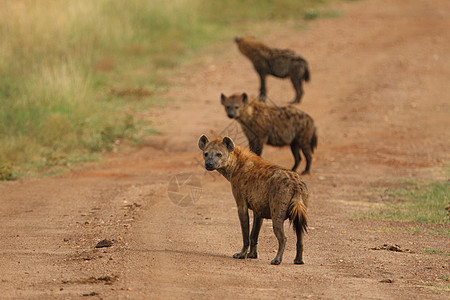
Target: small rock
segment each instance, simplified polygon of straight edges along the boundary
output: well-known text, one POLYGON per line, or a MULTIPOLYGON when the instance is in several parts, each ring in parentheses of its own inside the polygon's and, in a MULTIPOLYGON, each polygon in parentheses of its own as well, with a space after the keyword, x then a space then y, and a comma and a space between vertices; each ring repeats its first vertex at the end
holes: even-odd
POLYGON ((113 245, 113 241, 106 239, 103 240, 97 243, 98 244, 94 247, 96 248, 111 247, 113 245))

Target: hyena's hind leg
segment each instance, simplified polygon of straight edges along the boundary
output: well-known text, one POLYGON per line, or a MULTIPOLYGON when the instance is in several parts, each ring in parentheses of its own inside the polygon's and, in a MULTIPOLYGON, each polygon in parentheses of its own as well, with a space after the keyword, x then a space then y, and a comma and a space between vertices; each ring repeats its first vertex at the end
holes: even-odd
POLYGON ((310 145, 306 145, 301 148, 306 160, 306 165, 305 170, 301 173, 302 175, 309 174, 310 174, 310 170, 312 158, 312 152, 313 152, 310 145))
POLYGON ((302 258, 303 252, 303 231, 301 230, 296 230, 297 240, 296 248, 297 252, 296 256, 294 260, 294 264, 304 264, 304 262, 302 258))
POLYGON ((300 143, 299 145, 298 141, 294 140, 291 144, 291 150, 295 160, 294 166, 292 167, 292 171, 296 171, 300 162, 301 162, 300 149, 300 143))
MULTIPOLYGON (((278 199, 271 207, 271 215, 273 226, 273 230, 276 237, 278 241, 278 245, 279 245, 277 253, 275 257, 271 262, 272 265, 277 265, 281 263, 283 254, 285 249, 286 241, 287 240, 284 231, 284 221, 286 218, 288 209, 287 204, 288 206, 289 201, 284 201, 285 199, 278 199)), ((281 197, 290 199, 293 196, 289 197, 279 195, 274 195, 274 197, 281 197)), ((271 202, 269 199, 269 203, 271 202)))
POLYGON ((284 232, 284 228, 283 224, 284 222, 284 218, 280 217, 276 217, 272 219, 273 225, 273 229, 279 245, 277 253, 275 257, 271 262, 272 265, 278 265, 282 262, 282 258, 285 248, 286 242, 286 238, 284 232))
POLYGON ((266 85, 266 74, 263 72, 257 70, 258 74, 260 78, 260 93, 258 99, 261 102, 266 102, 266 92, 267 94, 266 85))
POLYGON ((254 213, 253 214, 254 217, 253 221, 252 230, 250 236, 250 248, 249 252, 247 256, 249 258, 257 258, 257 243, 259 234, 263 221, 263 219, 254 213))
POLYGON ((302 97, 304 92, 303 87, 302 78, 301 74, 302 68, 296 68, 295 70, 291 71, 290 76, 291 81, 294 87, 296 94, 295 98, 294 99, 291 103, 293 104, 298 103, 300 103, 302 97))

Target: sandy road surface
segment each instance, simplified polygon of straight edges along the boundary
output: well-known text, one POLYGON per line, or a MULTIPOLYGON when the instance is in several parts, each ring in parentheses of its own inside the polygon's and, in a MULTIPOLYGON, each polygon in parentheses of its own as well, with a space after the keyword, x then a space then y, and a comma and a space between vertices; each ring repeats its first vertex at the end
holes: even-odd
MULTIPOLYGON (((311 192, 309 233, 305 240, 305 265, 294 265, 295 236, 291 229, 286 230, 288 240, 283 262, 280 266, 270 266, 277 244, 269 221, 264 222, 260 237, 259 259, 235 260, 230 255, 241 248, 241 236, 237 213, 228 182, 217 174, 207 173, 199 163, 201 155, 196 145, 198 137, 204 132, 211 136, 221 133, 240 136, 219 105, 219 94, 243 91, 255 95, 258 88, 256 73, 230 40, 229 51, 224 55, 199 58, 200 63, 180 69, 177 84, 166 96, 187 99, 157 110, 150 116, 165 134, 158 137, 148 137, 146 146, 134 152, 114 154, 101 166, 91 165, 82 170, 59 177, 0 183, 0 298, 127 298, 138 299, 183 297, 190 298, 240 298, 387 299, 445 299, 449 297, 449 260, 446 254, 429 254, 425 249, 450 250, 448 237, 412 231, 419 224, 392 222, 353 218, 356 214, 377 208, 384 200, 376 194, 377 188, 395 186, 407 180, 447 180, 443 167, 448 164, 450 144, 450 33, 450 2, 443 0, 390 1, 384 0, 368 0, 339 6, 344 13, 341 18, 317 20, 311 23, 308 30, 280 30, 262 38, 269 44, 294 49, 310 62, 312 81, 305 86, 306 93, 299 107, 314 117, 319 130, 319 146, 313 161, 312 175, 303 177, 311 192), (183 195, 193 193, 195 202, 185 207, 175 204, 177 194, 168 194, 170 180, 176 177, 182 182, 189 176, 202 186, 200 191, 184 185, 179 193, 183 195), (398 244, 404 252, 370 249, 384 244, 398 244), (96 243, 105 238, 114 240, 113 247, 94 249, 96 243)), ((269 78, 268 93, 275 103, 283 106, 295 95, 290 82, 269 78)), ((294 162, 289 149, 265 147, 262 157, 289 168, 294 162)), ((420 225, 426 229, 440 226, 420 225)))

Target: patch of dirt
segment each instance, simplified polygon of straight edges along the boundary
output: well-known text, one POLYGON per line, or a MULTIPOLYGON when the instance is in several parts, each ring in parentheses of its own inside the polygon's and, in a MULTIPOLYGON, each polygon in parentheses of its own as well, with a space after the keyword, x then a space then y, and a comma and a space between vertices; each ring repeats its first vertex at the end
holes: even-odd
MULTIPOLYGON (((187 100, 156 109, 151 117, 163 135, 145 138, 148 146, 124 153, 112 153, 103 164, 86 164, 85 169, 57 177, 0 183, 0 289, 4 298, 61 299, 87 297, 148 299, 187 298, 204 299, 263 298, 364 299, 449 299, 448 236, 428 233, 447 226, 354 218, 387 201, 376 196, 376 189, 395 186, 405 181, 424 180, 449 180, 442 169, 450 160, 450 101, 450 50, 450 5, 448 0, 367 0, 336 5, 344 16, 338 18, 320 19, 309 23, 308 30, 284 28, 274 30, 259 38, 270 45, 293 49, 309 61, 312 81, 305 85, 305 94, 299 107, 314 118, 318 128, 319 144, 312 163, 312 175, 302 177, 310 189, 309 230, 304 242, 304 265, 294 265, 295 235, 292 230, 286 230, 288 240, 283 262, 280 266, 270 266, 278 246, 269 221, 265 220, 260 233, 258 259, 235 260, 230 256, 241 247, 241 232, 237 212, 228 182, 218 174, 205 171, 197 144, 200 134, 227 135, 244 142, 238 126, 227 118, 219 101, 220 93, 244 92, 256 96, 258 89, 258 78, 249 61, 239 53, 233 41, 222 45, 228 50, 197 59, 192 65, 181 67, 174 79, 176 86, 168 92, 167 97, 187 100), (178 179, 180 174, 196 177, 195 191, 178 179), (100 240, 113 237, 117 241, 113 247, 93 248, 100 240), (178 199, 190 199, 185 206, 176 205, 178 199), (373 245, 385 245, 378 248, 389 251, 372 251, 373 245)), ((269 98, 279 105, 285 105, 294 97, 294 91, 289 81, 269 77, 267 85, 269 98)), ((289 148, 265 147, 262 157, 287 168, 293 161, 289 148)), ((125 91, 126 95, 141 95, 141 91, 125 91)), ((111 63, 105 62, 100 69, 108 69, 111 63)))

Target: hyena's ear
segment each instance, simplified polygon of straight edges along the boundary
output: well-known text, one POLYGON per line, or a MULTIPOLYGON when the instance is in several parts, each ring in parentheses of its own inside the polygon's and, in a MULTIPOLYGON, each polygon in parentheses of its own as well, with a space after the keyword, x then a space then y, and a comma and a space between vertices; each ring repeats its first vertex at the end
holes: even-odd
POLYGON ((199 140, 198 143, 199 148, 203 151, 206 145, 209 141, 208 137, 206 135, 202 135, 199 140))
POLYGON ((222 93, 221 94, 221 104, 224 105, 224 101, 226 100, 226 96, 222 93))
POLYGON ((230 137, 226 136, 227 137, 224 137, 222 142, 226 147, 229 152, 233 152, 235 148, 235 144, 234 143, 230 137))
POLYGON ((246 93, 244 93, 241 95, 242 99, 242 100, 245 106, 248 102, 248 97, 246 93))

